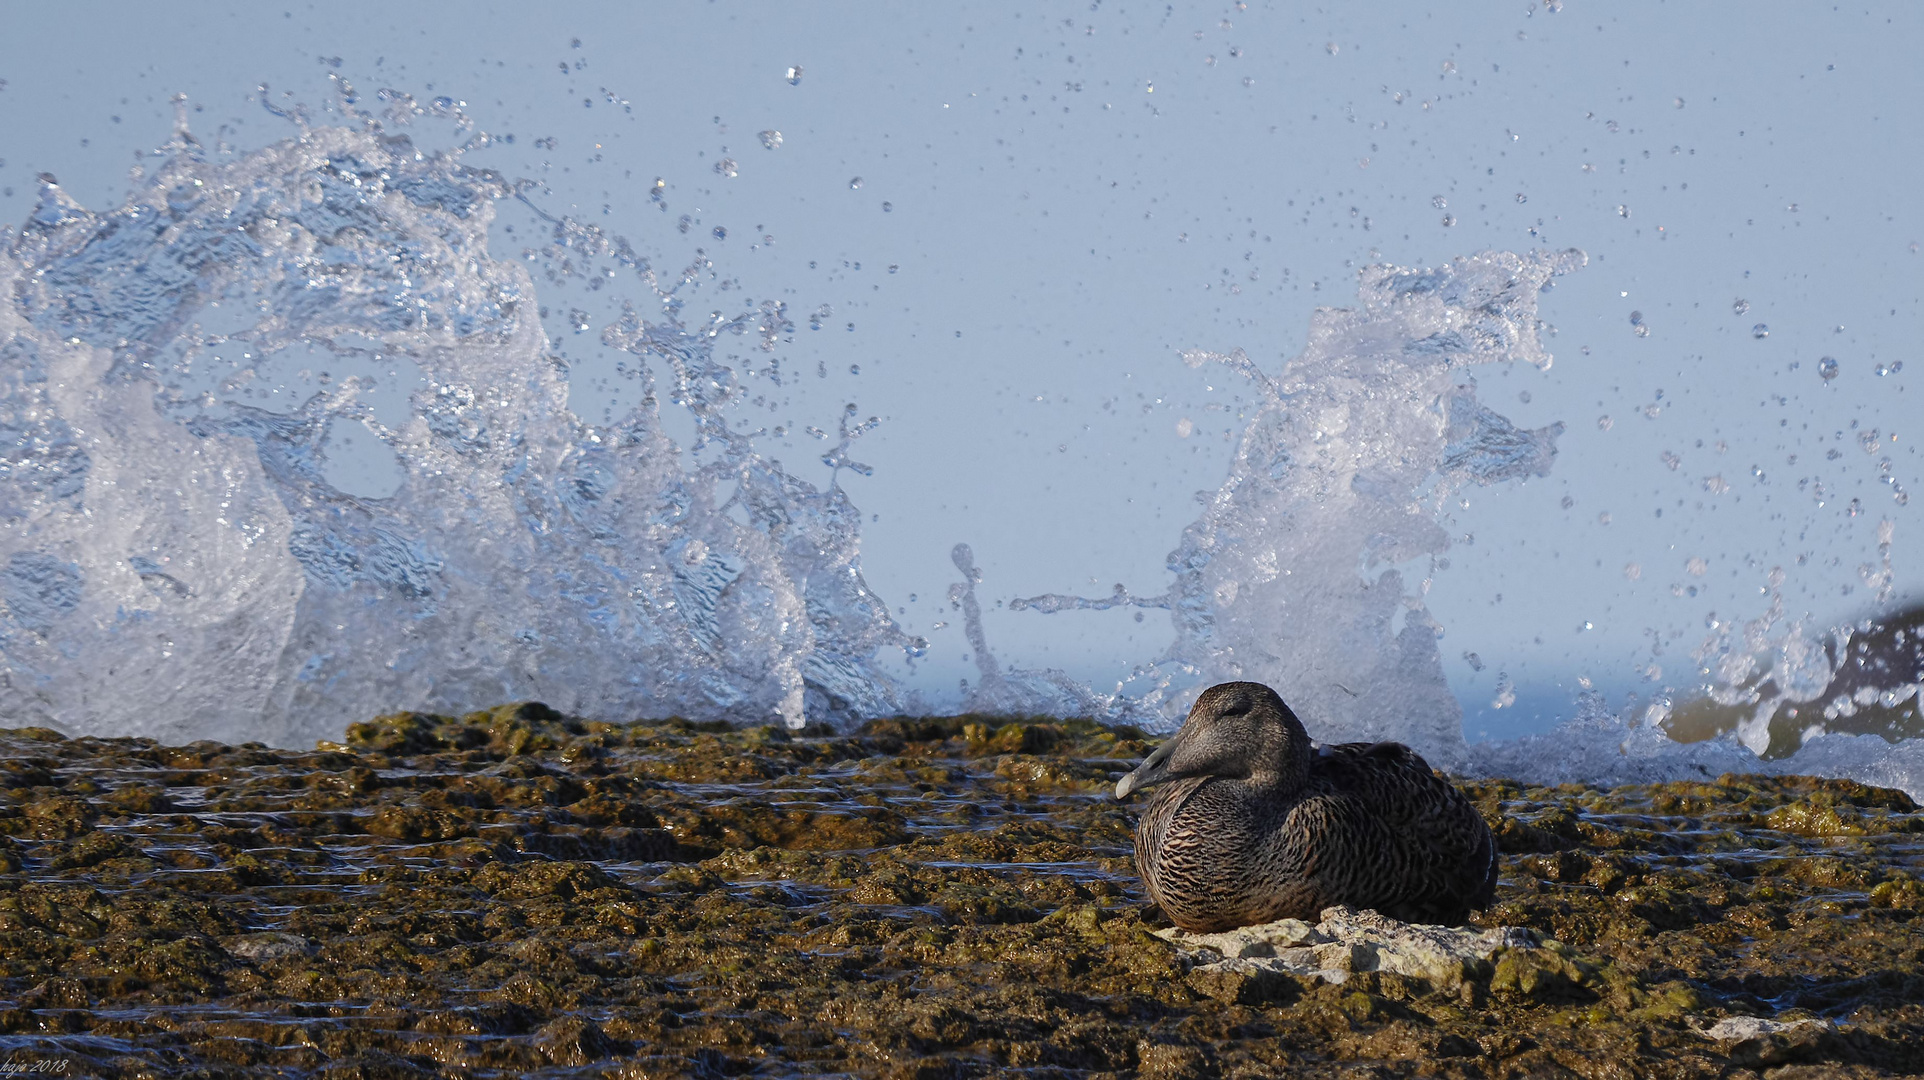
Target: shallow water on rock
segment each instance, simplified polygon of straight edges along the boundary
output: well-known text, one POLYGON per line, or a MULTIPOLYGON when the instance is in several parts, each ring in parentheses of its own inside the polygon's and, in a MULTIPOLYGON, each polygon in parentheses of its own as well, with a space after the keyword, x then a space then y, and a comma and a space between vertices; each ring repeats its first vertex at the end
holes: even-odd
POLYGON ((308 751, 73 738, 26 728, 0 737, 0 1059, 80 1075, 496 1076, 857 1075, 861 1076, 1626 1075, 1724 1076, 1801 1063, 1859 1077, 1924 1070, 1924 817, 1905 794, 1842 781, 1734 776, 1612 790, 1466 781, 1505 851, 1498 901, 1476 924, 1528 928, 1530 941, 1433 979, 1358 964, 1343 980, 1202 963, 1153 933, 1167 925, 1144 900, 1129 861, 1133 810, 1107 793, 1150 745, 1135 730, 1074 721, 889 720, 837 738, 669 722, 606 725, 524 704, 458 718, 402 714, 351 727, 347 741, 308 751))

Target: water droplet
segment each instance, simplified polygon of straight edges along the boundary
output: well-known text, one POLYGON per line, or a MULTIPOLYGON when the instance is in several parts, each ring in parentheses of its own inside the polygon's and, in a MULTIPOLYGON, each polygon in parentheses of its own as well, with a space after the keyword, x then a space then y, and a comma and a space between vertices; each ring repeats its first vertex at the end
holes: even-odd
POLYGON ((1680 96, 1674 98, 1674 108, 1681 109, 1685 107, 1685 100, 1680 96))
POLYGON ((863 185, 863 178, 859 176, 855 176, 850 179, 848 186, 850 190, 859 190, 863 185))
POLYGON ((881 205, 882 210, 885 212, 892 212, 893 207, 892 202, 884 201, 881 205))
POLYGON ((1847 512, 1849 517, 1854 518, 1860 516, 1863 512, 1861 501, 1854 497, 1849 503, 1847 507, 1847 512))
POLYGON ((760 140, 765 148, 771 150, 779 149, 783 143, 783 137, 781 131, 770 129, 759 133, 760 140))
POLYGON ((1514 684, 1507 672, 1499 672, 1495 695, 1491 702, 1491 707, 1497 709, 1509 707, 1515 704, 1516 696, 1514 684))
POLYGON ((1437 195, 1432 198, 1431 203, 1434 208, 1439 209, 1446 209, 1448 206, 1448 201, 1446 197, 1442 195, 1437 195))
POLYGON ((1745 298, 1738 298, 1733 301, 1732 309, 1735 314, 1740 316, 1746 314, 1750 309, 1750 304, 1745 298))
POLYGON ((1561 508, 1567 510, 1573 508, 1575 501, 1572 496, 1564 495, 1560 501, 1561 508))
POLYGON ((859 364, 850 364, 849 371, 850 374, 859 376, 861 372, 859 364))
POLYGON ((1626 564, 1623 572, 1626 579, 1633 581, 1640 580, 1641 576, 1641 568, 1638 563, 1632 562, 1626 564))
POLYGON ((791 66, 786 70, 785 77, 790 85, 799 85, 804 71, 800 65, 791 66))
POLYGON ((1195 425, 1191 419, 1185 417, 1178 420, 1175 426, 1175 430, 1179 438, 1187 439, 1194 433, 1195 425))
POLYGON ((1527 194, 1518 191, 1515 196, 1515 201, 1520 204, 1527 203, 1527 194))
POLYGON ((1326 44, 1325 48, 1328 54, 1334 56, 1340 52, 1340 46, 1335 42, 1331 41, 1326 44))
MULTIPOLYGON (((1242 85, 1245 87, 1253 87, 1255 80, 1253 77, 1246 77, 1242 81, 1242 85)), ((1140 618, 1140 613, 1138 613, 1138 617, 1140 618)))
POLYGON ((1455 223, 1456 220, 1453 215, 1445 214, 1441 220, 1441 224, 1445 227, 1452 227, 1455 223))
POLYGON ((1597 426, 1600 431, 1609 431, 1613 427, 1614 421, 1609 415, 1601 415, 1597 421, 1597 426))
POLYGON ((1609 511, 1599 512, 1597 519, 1598 524, 1605 526, 1611 524, 1612 516, 1609 511))
POLYGON ((1839 373, 1839 366, 1838 361, 1831 357, 1821 357, 1818 363, 1818 372, 1821 378, 1827 382, 1836 378, 1839 373))
POLYGON ((1767 324, 1761 322, 1754 325, 1751 330, 1753 338, 1760 340, 1767 338, 1769 334, 1769 329, 1767 324))
POLYGON ((716 240, 725 240, 727 233, 726 227, 717 226, 712 229, 712 234, 716 240))
POLYGON ((715 162, 714 171, 726 178, 735 178, 738 174, 738 164, 734 158, 725 157, 715 162))
POLYGON ((1675 471, 1679 469, 1681 463, 1681 459, 1678 455, 1671 451, 1666 450, 1660 455, 1661 459, 1668 469, 1675 471))
POLYGON ((1619 216, 1626 219, 1631 216, 1631 212, 1627 205, 1620 204, 1615 208, 1619 216))
POLYGON ((709 552, 709 546, 702 540, 698 538, 689 541, 682 551, 682 560, 684 564, 691 567, 700 565, 707 559, 709 552))
POLYGON ((1206 67, 1214 67, 1218 61, 1213 54, 1205 56, 1204 61, 1206 67))
POLYGON ((1692 557, 1687 561, 1685 569, 1690 575, 1700 577, 1705 575, 1708 568, 1707 561, 1701 557, 1692 557))

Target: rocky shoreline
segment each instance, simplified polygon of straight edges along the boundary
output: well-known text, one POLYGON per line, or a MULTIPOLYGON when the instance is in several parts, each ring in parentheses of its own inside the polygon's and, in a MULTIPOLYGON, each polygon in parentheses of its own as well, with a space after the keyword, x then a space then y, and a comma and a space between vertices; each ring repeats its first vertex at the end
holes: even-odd
POLYGON ((0 733, 0 1069, 57 1075, 386 1077, 842 1075, 888 1077, 1040 1076, 1879 1077, 1924 1070, 1924 817, 1905 794, 1842 781, 1738 776, 1605 790, 1464 780, 1505 852, 1498 904, 1452 938, 1333 908, 1318 926, 1277 924, 1212 943, 1176 934, 1143 899, 1128 859, 1133 812, 1106 793, 1150 744, 1137 731, 1079 722, 960 718, 874 721, 853 735, 819 737, 673 721, 610 725, 523 703, 459 718, 398 714, 351 726, 346 742, 309 751, 65 737, 39 728, 0 733))

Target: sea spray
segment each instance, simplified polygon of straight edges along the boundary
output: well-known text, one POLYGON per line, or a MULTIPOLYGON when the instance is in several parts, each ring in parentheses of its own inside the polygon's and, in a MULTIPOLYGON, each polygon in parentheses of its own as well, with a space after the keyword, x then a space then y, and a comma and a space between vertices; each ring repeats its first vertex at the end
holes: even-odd
MULTIPOLYGON (((454 710, 527 697, 596 716, 685 715, 795 724, 901 711, 905 697, 870 661, 882 647, 921 651, 862 582, 856 511, 836 484, 821 491, 761 456, 733 421, 743 376, 715 356, 718 341, 738 337, 770 347, 791 327, 777 302, 685 323, 679 312, 713 275, 703 262, 661 277, 623 241, 576 222, 539 215, 550 236, 520 260, 494 258, 488 246, 497 203, 520 189, 450 153, 427 154, 366 115, 360 130, 322 126, 249 154, 209 154, 183 130, 122 208, 103 214, 82 209, 48 176, 31 220, 0 238, 0 682, 9 719, 77 732, 302 744, 394 707, 454 710), (638 404, 605 425, 587 425, 569 410, 567 367, 545 335, 527 263, 556 283, 571 275, 619 284, 625 314, 604 325, 602 342, 628 356, 638 404), (337 487, 329 454, 357 428, 383 443, 398 475, 378 497, 337 487), (693 419, 694 445, 678 447, 661 429, 664 398, 693 419)), ((843 424, 841 457, 862 426, 843 424)))
MULTIPOLYGON (((741 722, 834 723, 953 704, 918 700, 875 663, 886 651, 923 652, 861 578, 860 514, 837 483, 818 489, 763 454, 743 407, 788 380, 777 353, 794 328, 781 301, 692 303, 728 284, 705 254, 663 271, 618 235, 542 209, 536 190, 396 134, 404 119, 448 112, 386 91, 383 121, 342 100, 358 128, 300 126, 299 136, 251 153, 206 150, 183 127, 119 210, 89 212, 47 176, 27 223, 0 233, 0 699, 9 720, 89 733, 305 744, 397 706, 451 711, 522 697, 609 719, 673 713, 741 722), (580 342, 616 357, 620 408, 593 422, 571 409, 580 342)), ((1168 611, 1173 641, 1109 692, 995 657, 982 630, 973 553, 958 545, 956 590, 981 676, 953 702, 973 711, 1103 716, 1168 729, 1209 681, 1255 677, 1281 686, 1326 739, 1403 739, 1443 765, 1546 779, 1658 778, 1734 769, 1831 772, 1920 791, 1916 627, 1877 621, 1813 632, 1778 603, 1751 623, 1720 623, 1693 653, 1703 679, 1614 712, 1592 693, 1562 730, 1509 743, 1465 747, 1424 596, 1450 542, 1437 513, 1453 490, 1544 474, 1562 428, 1521 429, 1478 400, 1475 366, 1516 361, 1548 367, 1536 294, 1584 260, 1575 253, 1483 254, 1431 269, 1367 268, 1355 307, 1317 311, 1305 349, 1272 376, 1241 352, 1184 355, 1243 373, 1259 397, 1227 478, 1176 543, 1161 591, 1012 600, 1038 612, 1129 606, 1168 611)), ((850 403, 823 437, 830 474, 867 471, 853 447, 877 422, 850 403)), ((1892 526, 1863 581, 1890 600, 1892 526)), ((490 138, 456 115, 472 147, 490 138)))
POLYGON ((1243 353, 1188 353, 1186 363, 1222 363, 1245 377, 1259 395, 1228 474, 1167 560, 1175 582, 1162 593, 1091 598, 1051 595, 1015 600, 1010 606, 1046 612, 1129 605, 1169 610, 1176 636, 1166 652, 1117 691, 1120 699, 1154 699, 1164 725, 1174 723, 1203 685, 1227 679, 1253 679, 1284 688, 1288 700, 1329 741, 1394 739, 1410 743, 1442 767, 1460 768, 1467 762, 1460 707, 1447 687, 1437 643, 1441 630, 1423 602, 1438 560, 1451 543, 1437 519, 1444 498, 1465 484, 1494 484, 1548 473, 1563 425, 1524 430, 1479 402, 1470 368, 1505 361, 1550 367, 1536 300, 1554 278, 1584 265, 1582 252, 1485 253, 1428 270, 1378 266, 1362 271, 1356 307, 1318 309, 1305 348, 1271 378, 1243 353))

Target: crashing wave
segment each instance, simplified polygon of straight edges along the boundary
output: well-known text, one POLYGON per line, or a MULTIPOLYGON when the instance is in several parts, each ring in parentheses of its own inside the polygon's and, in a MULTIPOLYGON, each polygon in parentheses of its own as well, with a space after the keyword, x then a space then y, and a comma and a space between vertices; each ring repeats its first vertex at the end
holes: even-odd
POLYGON ((336 734, 347 721, 400 707, 451 710, 528 697, 593 715, 671 714, 791 723, 901 711, 906 695, 870 663, 881 648, 923 649, 895 625, 861 578, 858 514, 838 485, 820 491, 759 454, 730 411, 746 394, 742 374, 716 357, 717 342, 741 336, 769 349, 792 328, 778 302, 686 324, 679 312, 713 272, 704 262, 661 276, 622 241, 569 220, 544 219, 548 234, 516 259, 491 254, 488 228, 516 186, 449 153, 427 154, 366 116, 360 130, 321 126, 251 154, 210 154, 183 130, 120 209, 90 213, 44 177, 38 207, 23 228, 0 233, 0 691, 9 720, 85 732, 296 744, 336 734), (617 284, 639 300, 603 328, 602 343, 624 352, 640 403, 606 425, 588 425, 569 410, 567 369, 544 332, 529 267, 617 284), (384 495, 353 494, 334 483, 330 449, 372 435, 392 455, 397 475, 384 495), (661 429, 664 396, 694 420, 694 444, 678 447, 661 429), (283 381, 301 400, 269 392, 283 381))

